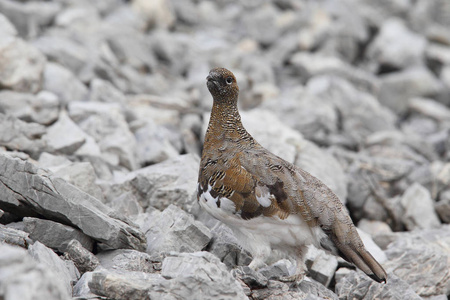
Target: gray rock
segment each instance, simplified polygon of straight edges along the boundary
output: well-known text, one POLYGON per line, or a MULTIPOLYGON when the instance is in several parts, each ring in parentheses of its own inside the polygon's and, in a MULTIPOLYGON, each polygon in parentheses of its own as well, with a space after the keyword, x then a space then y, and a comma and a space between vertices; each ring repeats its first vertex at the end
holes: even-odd
POLYGON ((110 186, 103 187, 106 199, 114 199, 125 193, 130 192, 134 195, 144 209, 152 207, 162 210, 171 204, 175 204, 187 211, 191 210, 196 192, 199 160, 198 156, 192 154, 182 155, 175 158, 131 172, 122 178, 118 178, 112 182, 110 186))
POLYGON ((423 298, 416 294, 410 285, 400 278, 393 274, 388 273, 388 280, 386 284, 381 284, 374 281, 361 272, 351 271, 349 274, 339 280, 336 284, 336 292, 340 300, 341 299, 357 299, 366 300, 379 298, 380 299, 410 299, 419 300, 423 298))
POLYGON ((46 35, 39 37, 32 44, 51 60, 70 70, 75 74, 78 75, 83 72, 86 62, 89 61, 89 53, 85 47, 81 43, 74 40, 67 34, 56 34, 52 35, 46 35))
POLYGON ((278 281, 270 280, 269 279, 267 288, 253 290, 251 295, 253 299, 259 299, 257 300, 268 299, 273 299, 271 300, 280 299, 304 299, 305 296, 303 292, 301 294, 289 291, 289 286, 286 284, 278 281))
POLYGON ((314 261, 314 262, 309 270, 311 277, 325 286, 328 287, 334 275, 338 265, 338 262, 336 257, 322 253, 314 261))
POLYGON ((430 43, 427 47, 425 53, 428 65, 434 70, 438 72, 442 70, 442 68, 446 65, 450 65, 450 48, 447 46, 437 43, 430 43))
POLYGON ((0 15, 0 28, 2 36, 17 36, 17 31, 15 27, 8 19, 5 15, 1 14, 0 15))
POLYGON ((399 19, 390 19, 383 23, 378 34, 367 50, 368 59, 373 61, 376 63, 376 67, 375 71, 380 71, 384 69, 402 69, 404 68, 422 64, 424 54, 427 43, 426 39, 422 36, 409 30, 404 23, 404 22, 399 19))
POLYGON ((104 243, 113 248, 128 248, 145 249, 145 237, 138 229, 112 216, 113 212, 96 199, 61 179, 46 175, 40 175, 43 171, 26 162, 0 155, 0 191, 3 196, 0 200, 0 209, 8 205, 8 210, 25 216, 38 214, 55 221, 65 223, 78 228, 85 234, 97 241, 104 243))
POLYGON ((73 292, 72 296, 75 297, 72 299, 87 299, 100 300, 102 297, 92 293, 89 287, 89 283, 90 281, 91 283, 92 279, 93 272, 85 272, 78 281, 73 288, 73 292))
POLYGON ((267 278, 260 272, 258 272, 252 269, 247 266, 242 266, 244 267, 238 267, 232 271, 233 276, 238 279, 245 283, 248 287, 254 288, 258 288, 267 287, 268 282, 268 278, 267 278))
POLYGON ((134 250, 127 250, 119 249, 121 250, 104 251, 96 255, 100 263, 103 268, 114 270, 120 270, 153 273, 161 269, 162 258, 155 256, 150 256, 149 254, 141 252, 134 250))
POLYGON ((419 184, 415 183, 407 189, 400 200, 400 202, 404 210, 404 214, 402 219, 405 225, 409 230, 418 229, 427 229, 440 226, 440 223, 438 217, 434 209, 434 203, 430 195, 429 191, 419 184))
POLYGON ((57 167, 61 167, 70 165, 73 162, 64 156, 60 155, 54 155, 47 152, 42 152, 39 158, 38 162, 40 167, 44 168, 49 169, 57 167))
POLYGON ((440 200, 435 204, 435 208, 436 212, 440 218, 443 222, 449 224, 450 222, 450 189, 449 191, 448 189, 440 193, 440 200))
POLYGON ((419 230, 409 233, 405 233, 394 242, 390 244, 386 252, 388 260, 384 265, 388 273, 388 278, 392 278, 394 274, 402 279, 409 284, 414 291, 421 296, 426 297, 443 294, 449 294, 450 290, 450 258, 449 254, 450 242, 449 225, 437 229, 419 230))
POLYGON ((412 4, 410 0, 398 0, 378 1, 378 3, 368 0, 358 1, 360 0, 346 0, 345 2, 353 8, 352 12, 357 15, 361 15, 367 23, 371 26, 375 28, 381 27, 384 22, 389 19, 395 17, 404 17, 408 12, 411 8, 412 4))
POLYGON ((118 211, 122 214, 127 217, 132 217, 140 214, 143 213, 143 209, 134 195, 130 192, 126 192, 121 195, 111 200, 111 201, 107 203, 107 205, 116 211, 118 211))
MULTIPOLYGON (((391 130, 395 128, 395 115, 379 103, 375 97, 368 93, 358 90, 346 81, 339 78, 327 76, 321 76, 315 78, 308 83, 307 90, 323 103, 330 106, 337 111, 339 118, 336 125, 342 128, 340 133, 349 144, 355 146, 362 143, 368 135, 378 131, 387 130, 391 130)), ((310 105, 317 105, 313 103, 310 105)))
POLYGON ((91 253, 90 251, 83 247, 83 245, 77 240, 71 240, 67 245, 65 249, 64 258, 73 261, 73 262, 81 274, 93 271, 100 263, 96 256, 91 253))
POLYGON ((193 216, 187 213, 174 205, 171 205, 162 212, 155 210, 150 216, 150 220, 140 226, 145 233, 148 242, 147 253, 153 254, 156 253, 165 253, 170 251, 185 252, 193 252, 203 250, 212 238, 210 230, 201 223, 194 220, 193 216))
POLYGON ((38 241, 50 248, 57 250, 63 253, 66 251, 68 243, 73 239, 78 240, 84 247, 90 251, 93 249, 93 240, 78 230, 72 227, 48 220, 29 217, 25 217, 23 220, 24 224, 24 231, 27 232, 32 240, 38 241))
POLYGON ((307 277, 296 287, 292 288, 291 289, 291 290, 304 292, 307 296, 308 300, 310 296, 313 299, 330 299, 337 300, 338 298, 335 294, 323 285, 320 283, 314 280, 307 277))
POLYGON ((381 103, 392 110, 397 113, 403 112, 406 110, 409 98, 420 97, 424 97, 436 95, 441 87, 437 79, 430 71, 422 67, 417 67, 398 72, 388 74, 380 77, 380 82, 379 99, 381 103))
POLYGON ((61 9, 61 3, 45 2, 38 2, 32 1, 23 3, 7 0, 0 0, 0 11, 14 24, 20 35, 26 38, 34 37, 40 33, 42 27, 49 25, 53 20, 55 16, 61 9))
POLYGON ((54 63, 51 62, 47 63, 43 72, 43 88, 57 95, 63 104, 68 104, 69 102, 87 100, 88 98, 88 91, 85 85, 79 80, 75 76, 72 72, 61 65, 54 63))
POLYGON ((46 143, 50 151, 53 152, 67 154, 72 154, 82 146, 85 142, 87 138, 87 134, 75 124, 67 114, 64 110, 60 115, 58 121, 48 128, 46 135, 43 136, 43 139, 46 143))
POLYGON ((46 128, 40 124, 34 123, 27 123, 16 118, 17 117, 10 116, 0 113, 0 145, 12 150, 19 150, 27 153, 34 157, 38 157, 40 153, 46 147, 46 143, 41 138, 46 132, 46 128))
POLYGON ((258 271, 268 279, 271 280, 281 280, 282 278, 289 277, 289 276, 294 275, 295 267, 296 266, 292 264, 292 262, 286 259, 282 259, 266 267, 259 269, 258 271))
POLYGON ((281 17, 281 15, 277 8, 271 3, 266 3, 266 4, 248 12, 248 18, 244 19, 243 26, 246 35, 255 40, 264 46, 268 46, 275 42, 277 38, 282 32, 282 22, 278 23, 281 17))
POLYGON ((37 299, 42 300, 65 300, 71 299, 71 295, 65 285, 60 283, 61 278, 51 269, 46 264, 37 262, 23 249, 5 244, 0 243, 0 297, 6 300, 22 299, 27 300, 37 299))
POLYGON ((211 227, 209 226, 208 222, 203 222, 207 227, 212 228, 211 232, 213 235, 212 239, 208 246, 207 251, 212 253, 216 256, 230 269, 234 268, 235 266, 242 265, 248 265, 251 261, 251 257, 249 253, 244 250, 240 247, 238 242, 231 229, 224 224, 220 223, 211 227))
POLYGON ((101 150, 103 154, 102 158, 106 160, 112 165, 120 165, 130 170, 136 169, 137 165, 135 155, 136 141, 134 136, 131 132, 129 128, 122 110, 119 104, 113 103, 85 102, 74 102, 69 104, 69 115, 86 133, 94 138, 101 150))
POLYGON ((76 274, 72 274, 63 260, 58 257, 53 251, 45 246, 39 242, 36 242, 27 249, 29 253, 35 260, 54 272, 57 277, 54 282, 65 289, 69 295, 72 294, 72 281, 74 282, 78 279, 76 274))
POLYGON ((28 233, 24 232, 24 231, 13 228, 7 227, 1 224, 0 225, 0 242, 8 244, 13 245, 19 246, 23 248, 28 248, 29 245, 33 243, 33 242, 29 237, 28 233))
MULTIPOLYGON (((392 230, 387 223, 379 221, 363 219, 358 222, 358 229, 359 229, 371 235, 373 240, 379 248, 385 250, 389 244, 397 238, 395 233, 392 230)), ((377 257, 377 259, 382 259, 386 260, 385 254, 383 253, 383 257, 377 257)))
POLYGON ((0 111, 8 115, 12 115, 22 120, 29 122, 34 122, 45 125, 53 122, 58 118, 59 110, 59 102, 56 96, 48 92, 44 91, 39 92, 36 96, 31 94, 11 91, 0 91, 0 111))
POLYGON ((219 297, 221 299, 247 299, 240 285, 226 269, 226 267, 215 257, 211 254, 206 252, 188 254, 181 254, 173 253, 163 261, 163 267, 161 275, 142 272, 118 271, 107 270, 105 269, 96 271, 92 274, 92 278, 88 283, 90 290, 96 294, 115 299, 168 299, 172 300, 179 299, 211 299, 219 297))
POLYGON ((298 287, 289 286, 288 284, 277 281, 269 280, 267 288, 253 290, 251 295, 253 299, 262 299, 280 300, 289 299, 305 299, 316 300, 329 299, 338 300, 337 296, 327 289, 321 284, 317 282, 310 279, 306 279, 301 281, 298 287))
POLYGON ((137 130, 135 133, 137 144, 137 153, 140 165, 143 166, 158 163, 168 159, 172 159, 178 156, 179 154, 176 148, 172 145, 170 140, 171 132, 170 130, 163 126, 155 124, 151 122, 147 122, 147 125, 137 130))
POLYGON ((4 88, 11 89, 20 92, 36 93, 41 89, 41 85, 46 58, 34 47, 22 40, 22 39, 10 36, 3 36, 0 42, 0 63, 2 67, 0 71, 0 86, 4 88))
POLYGON ((166 287, 162 285, 167 282, 159 275, 140 272, 115 271, 103 269, 90 273, 86 273, 83 282, 83 286, 78 286, 77 294, 84 297, 89 296, 92 294, 106 297, 109 299, 128 299, 132 300, 147 299, 169 299, 174 300, 180 298, 165 294, 169 292, 163 289, 166 287))
POLYGON ((450 24, 448 16, 449 4, 446 0, 436 0, 434 1, 421 1, 417 2, 409 13, 409 19, 413 29, 425 35, 430 40, 445 44, 450 44, 450 34, 447 29, 450 24))
POLYGON ((79 163, 71 163, 54 167, 50 167, 49 170, 53 172, 56 177, 59 177, 70 183, 99 200, 103 202, 103 196, 102 192, 100 188, 96 183, 97 177, 94 169, 90 162, 81 162, 79 163))
POLYGON ((200 299, 215 298, 219 297, 225 299, 247 299, 240 285, 232 275, 227 270, 225 265, 221 263, 217 257, 207 252, 198 252, 194 253, 172 253, 163 260, 161 275, 165 278, 170 280, 176 287, 172 292, 173 294, 184 295, 184 298, 200 299))
POLYGON ((450 109, 444 105, 436 101, 431 99, 417 98, 413 98, 409 100, 409 108, 413 111, 417 112, 423 115, 434 119, 438 121, 450 121, 450 109))
POLYGON ((299 52, 294 54, 290 60, 294 70, 305 83, 314 77, 323 75, 339 77, 345 79, 361 90, 371 92, 376 91, 379 85, 379 80, 371 74, 359 69, 355 68, 336 57, 327 55, 320 53, 299 52))
POLYGON ((127 100, 124 94, 108 81, 103 80, 98 78, 94 78, 90 84, 90 96, 89 94, 90 101, 98 102, 115 103, 125 105, 127 100))

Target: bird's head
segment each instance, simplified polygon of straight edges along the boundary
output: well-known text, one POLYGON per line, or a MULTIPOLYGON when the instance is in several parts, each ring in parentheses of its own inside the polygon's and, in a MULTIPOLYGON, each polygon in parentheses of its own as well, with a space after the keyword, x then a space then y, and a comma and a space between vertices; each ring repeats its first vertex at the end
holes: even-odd
POLYGON ((239 90, 235 76, 232 72, 224 68, 213 68, 209 73, 207 77, 207 85, 208 89, 213 97, 214 101, 227 102, 237 102, 239 90))

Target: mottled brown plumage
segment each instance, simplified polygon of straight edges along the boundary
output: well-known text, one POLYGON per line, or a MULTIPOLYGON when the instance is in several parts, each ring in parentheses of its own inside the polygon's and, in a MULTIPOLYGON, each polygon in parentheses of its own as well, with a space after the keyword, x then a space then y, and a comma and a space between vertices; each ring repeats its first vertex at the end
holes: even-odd
POLYGON ((345 208, 334 193, 322 182, 307 172, 271 153, 261 146, 243 127, 237 107, 239 89, 234 75, 226 69, 218 68, 210 71, 206 82, 214 101, 201 159, 198 186, 198 199, 202 207, 214 216, 231 227, 244 248, 252 252, 254 259, 250 266, 257 269, 274 248, 299 256, 298 273, 302 273, 304 248, 311 244, 329 251, 353 263, 373 279, 379 282, 386 281, 386 272, 365 248, 345 208))

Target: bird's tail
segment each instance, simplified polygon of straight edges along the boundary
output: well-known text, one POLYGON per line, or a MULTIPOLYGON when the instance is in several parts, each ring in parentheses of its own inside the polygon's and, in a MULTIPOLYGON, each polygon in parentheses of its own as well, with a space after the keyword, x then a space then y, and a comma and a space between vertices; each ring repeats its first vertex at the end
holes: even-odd
POLYGON ((383 268, 376 260, 365 248, 362 243, 356 247, 352 247, 352 245, 340 245, 339 250, 342 257, 355 265, 370 277, 374 280, 378 282, 386 282, 387 278, 387 274, 383 268))

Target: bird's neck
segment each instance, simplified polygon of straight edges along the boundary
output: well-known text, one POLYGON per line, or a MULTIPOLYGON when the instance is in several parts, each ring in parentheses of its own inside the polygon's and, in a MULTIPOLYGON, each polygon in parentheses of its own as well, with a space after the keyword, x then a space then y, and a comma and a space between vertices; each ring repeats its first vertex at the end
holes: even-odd
POLYGON ((205 138, 205 147, 212 147, 217 148, 221 147, 224 143, 232 145, 240 146, 244 143, 249 142, 252 144, 253 139, 242 125, 241 118, 236 103, 225 103, 215 100, 212 109, 207 132, 205 138))

